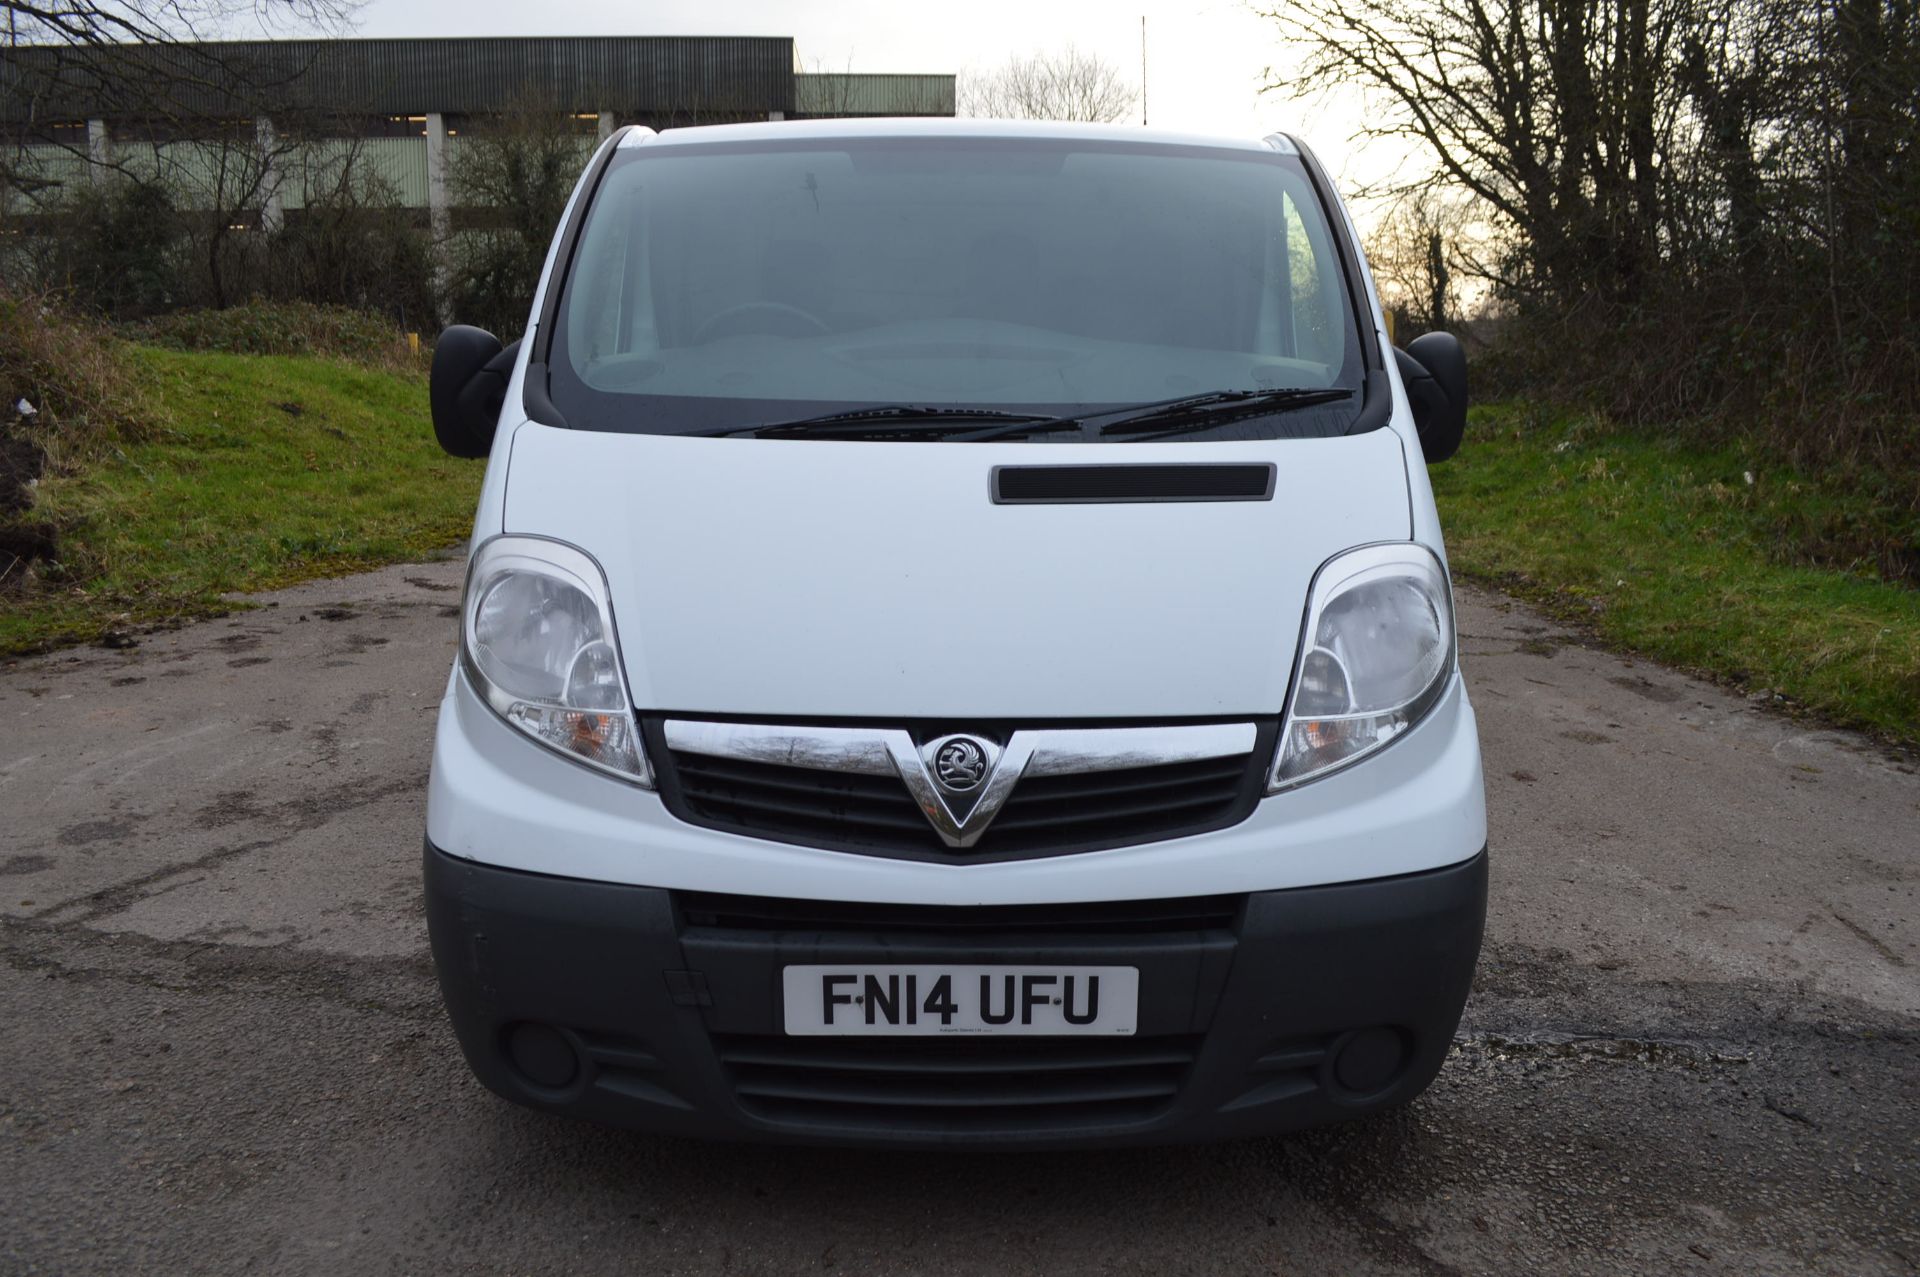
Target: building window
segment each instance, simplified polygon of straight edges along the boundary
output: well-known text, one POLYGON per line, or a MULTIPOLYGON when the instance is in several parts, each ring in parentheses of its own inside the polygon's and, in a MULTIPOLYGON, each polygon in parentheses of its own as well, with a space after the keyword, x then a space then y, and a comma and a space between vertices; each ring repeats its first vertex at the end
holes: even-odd
POLYGON ((426 115, 398 115, 390 114, 366 117, 356 121, 358 127, 354 136, 374 138, 391 138, 424 137, 427 131, 426 115))

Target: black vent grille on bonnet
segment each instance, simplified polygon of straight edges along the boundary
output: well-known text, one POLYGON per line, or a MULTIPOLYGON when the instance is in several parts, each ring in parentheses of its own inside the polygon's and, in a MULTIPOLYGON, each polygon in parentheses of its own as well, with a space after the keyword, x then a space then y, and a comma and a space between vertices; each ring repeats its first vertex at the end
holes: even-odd
POLYGON ((997 467, 993 473, 993 500, 998 504, 1148 502, 1257 501, 1272 499, 1276 468, 1271 464, 1181 464, 1016 466, 997 467))

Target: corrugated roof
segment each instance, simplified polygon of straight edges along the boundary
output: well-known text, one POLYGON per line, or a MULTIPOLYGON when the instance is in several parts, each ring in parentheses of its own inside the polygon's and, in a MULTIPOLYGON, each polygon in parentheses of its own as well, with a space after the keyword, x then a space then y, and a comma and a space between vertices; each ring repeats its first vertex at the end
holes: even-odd
POLYGON ((955 76, 951 74, 902 74, 812 73, 795 76, 795 113, 801 116, 952 116, 955 112, 955 76))
POLYGON ((542 37, 256 41, 114 46, 83 50, 46 46, 0 49, 0 119, 13 123, 142 116, 211 116, 310 111, 349 114, 494 112, 522 99, 576 111, 612 110, 626 116, 723 117, 794 111, 793 41, 787 37, 542 37))

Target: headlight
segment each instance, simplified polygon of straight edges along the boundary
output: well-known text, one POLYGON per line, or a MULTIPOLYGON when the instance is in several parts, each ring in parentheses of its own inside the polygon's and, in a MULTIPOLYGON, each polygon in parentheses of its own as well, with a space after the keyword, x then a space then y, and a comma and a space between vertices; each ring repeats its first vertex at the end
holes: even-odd
POLYGON ((1432 708, 1445 688, 1454 664, 1454 622, 1450 586, 1435 554, 1413 543, 1364 546, 1337 556, 1321 567, 1310 593, 1303 641, 1269 792, 1291 786, 1351 762, 1397 739, 1432 708))
POLYGON ((597 563, 574 547, 538 538, 503 536, 486 541, 473 557, 464 604, 462 659, 469 677, 498 714, 537 741, 569 757, 650 787, 651 778, 628 698, 605 579, 597 563))

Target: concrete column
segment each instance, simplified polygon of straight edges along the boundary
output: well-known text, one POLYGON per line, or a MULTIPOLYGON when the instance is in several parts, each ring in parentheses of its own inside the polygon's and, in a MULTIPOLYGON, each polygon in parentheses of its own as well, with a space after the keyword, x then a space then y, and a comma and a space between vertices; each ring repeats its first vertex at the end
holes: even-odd
POLYGON ((435 288, 441 313, 439 317, 443 325, 448 321, 447 300, 449 284, 449 261, 451 228, 448 177, 447 133, 443 113, 431 112, 426 117, 427 170, 428 202, 434 262, 435 288))
POLYGON ((768 113, 768 121, 777 122, 785 120, 785 112, 776 110, 768 113))
POLYGON ((89 168, 88 173, 89 181, 99 181, 104 174, 104 170, 112 163, 111 139, 104 119, 89 119, 87 123, 89 168))
POLYGON ((277 232, 284 224, 284 207, 282 189, 283 175, 280 171, 276 132, 270 117, 258 117, 255 121, 256 143, 264 170, 261 183, 261 205, 260 222, 262 231, 277 232))
POLYGON ((598 119, 597 136, 600 141, 604 141, 611 136, 616 127, 614 112, 600 111, 598 119))
POLYGON ((433 237, 437 243, 444 242, 450 234, 450 210, 448 194, 448 166, 447 135, 443 113, 434 112, 426 114, 427 175, 429 212, 433 237))

